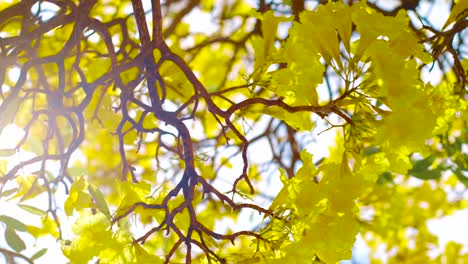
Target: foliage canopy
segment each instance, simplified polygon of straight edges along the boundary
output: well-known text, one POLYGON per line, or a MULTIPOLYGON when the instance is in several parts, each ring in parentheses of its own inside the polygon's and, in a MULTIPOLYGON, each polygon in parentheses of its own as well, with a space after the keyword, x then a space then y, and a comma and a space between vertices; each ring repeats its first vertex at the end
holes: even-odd
POLYGON ((0 253, 8 263, 27 262, 53 257, 44 249, 30 255, 31 241, 50 235, 61 242, 63 255, 72 263, 286 263, 332 263, 351 258, 351 250, 359 232, 372 251, 370 258, 394 263, 467 263, 468 256, 461 253, 461 245, 451 241, 437 256, 433 252, 439 245, 437 237, 427 230, 427 220, 465 208, 468 160, 466 155, 468 105, 466 100, 468 0, 446 1, 451 12, 443 27, 434 26, 422 6, 432 5, 434 1, 404 1, 391 8, 369 1, 259 1, 253 5, 244 1, 176 0, 158 1, 28 0, 0 2, 0 134, 3 138, 0 153, 0 202, 22 209, 29 216, 41 220, 37 225, 2 210, 0 220, 6 244, 1 244, 0 253), (324 136, 335 138, 328 152, 319 147, 324 136), (439 73, 442 77, 430 82, 422 77, 439 73), (73 221, 71 231, 63 222, 73 221))

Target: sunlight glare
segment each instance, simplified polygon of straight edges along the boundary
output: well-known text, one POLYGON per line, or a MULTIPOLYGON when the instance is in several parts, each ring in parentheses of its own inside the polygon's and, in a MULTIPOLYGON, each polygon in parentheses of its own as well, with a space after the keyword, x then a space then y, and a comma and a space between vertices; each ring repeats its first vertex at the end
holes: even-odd
POLYGON ((21 140, 25 133, 23 129, 18 127, 17 126, 13 124, 8 124, 3 130, 0 135, 0 149, 11 149, 15 148, 19 141, 21 140))

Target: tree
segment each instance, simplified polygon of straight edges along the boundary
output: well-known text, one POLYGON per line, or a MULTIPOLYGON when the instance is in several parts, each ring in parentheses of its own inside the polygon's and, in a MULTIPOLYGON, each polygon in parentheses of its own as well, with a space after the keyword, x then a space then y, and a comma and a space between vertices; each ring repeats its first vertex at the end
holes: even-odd
POLYGON ((468 0, 445 1, 451 12, 443 27, 435 26, 422 6, 434 5, 433 1, 402 1, 391 9, 372 2, 282 1, 260 1, 253 7, 244 1, 174 0, 83 1, 26 0, 0 3, 0 128, 5 146, 0 152, 0 201, 19 208, 42 222, 37 226, 4 211, 0 217, 6 243, 0 244, 0 252, 8 263, 33 263, 35 259, 53 257, 44 249, 29 255, 30 241, 49 235, 62 242, 62 252, 73 263, 279 263, 332 263, 349 258, 358 232, 374 252, 384 244, 384 254, 371 254, 372 260, 385 259, 390 263, 460 263, 468 261, 459 244, 451 242, 436 256, 433 248, 439 246, 437 237, 427 230, 427 221, 467 207, 466 196, 468 158, 463 148, 467 143, 467 81, 466 36, 468 0), (317 147, 326 135, 335 137, 328 154, 317 147), (430 82, 422 77, 440 72, 441 79, 430 82), (62 223, 73 218, 73 237, 62 223), (14 131, 19 139, 6 138, 7 131, 14 131))

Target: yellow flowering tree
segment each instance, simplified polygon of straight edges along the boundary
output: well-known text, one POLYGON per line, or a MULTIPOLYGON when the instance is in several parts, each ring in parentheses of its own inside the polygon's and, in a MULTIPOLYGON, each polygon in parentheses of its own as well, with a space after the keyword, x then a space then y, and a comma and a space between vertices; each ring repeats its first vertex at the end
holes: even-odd
POLYGON ((44 237, 52 237, 61 243, 61 253, 72 263, 333 263, 352 258, 352 249, 359 234, 370 248, 370 260, 391 263, 467 263, 461 243, 449 242, 443 249, 426 222, 465 208, 468 182, 467 134, 467 52, 468 0, 445 1, 450 13, 442 26, 433 25, 431 11, 422 10, 433 3, 403 0, 391 6, 369 1, 284 1, 136 0, 107 1, 103 0, 26 0, 0 2, 0 202, 22 213, 0 212, 0 255, 9 263, 32 263, 55 258, 48 248, 37 246, 44 237), (333 143, 327 145, 325 138, 333 138, 333 143))

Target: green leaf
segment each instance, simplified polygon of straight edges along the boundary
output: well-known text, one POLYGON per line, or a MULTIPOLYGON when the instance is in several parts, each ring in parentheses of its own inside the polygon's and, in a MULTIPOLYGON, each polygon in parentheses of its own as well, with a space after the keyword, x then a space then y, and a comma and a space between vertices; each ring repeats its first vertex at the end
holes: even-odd
POLYGON ((438 179, 442 176, 441 172, 443 172, 440 170, 427 170, 423 171, 417 172, 412 172, 411 175, 417 178, 424 180, 434 179, 438 179))
POLYGON ((7 227, 5 231, 5 238, 8 245, 17 252, 19 252, 25 249, 26 247, 24 242, 18 235, 14 230, 15 229, 9 228, 7 227))
POLYGON ((392 173, 388 172, 383 172, 385 173, 380 174, 377 181, 378 184, 393 183, 394 183, 392 173))
POLYGON ((2 133, 3 129, 13 121, 19 108, 20 98, 18 98, 18 96, 12 94, 7 98, 3 101, 5 102, 0 106, 0 113, 2 113, 0 120, 0 134, 2 133))
POLYGON ((409 171, 412 172, 417 172, 425 170, 427 170, 429 166, 431 166, 433 162, 434 162, 436 158, 434 155, 431 155, 421 160, 415 161, 413 164, 413 168, 409 171))
POLYGON ((7 229, 9 228, 17 230, 22 232, 26 232, 27 230, 27 226, 18 220, 14 218, 4 215, 0 215, 0 222, 6 223, 7 229))
POLYGON ((467 189, 468 187, 468 177, 466 177, 463 173, 461 169, 453 169, 452 171, 456 176, 459 180, 460 182, 464 184, 467 189))
POLYGON ((46 253, 48 249, 46 248, 44 248, 42 249, 37 252, 29 259, 34 260, 35 260, 41 257, 46 253))
POLYGON ((375 154, 380 152, 380 149, 377 147, 368 147, 363 150, 365 156, 369 156, 373 154, 375 154))
POLYGON ((88 190, 90 194, 95 202, 96 205, 100 212, 101 211, 109 220, 111 217, 111 215, 109 209, 102 193, 98 188, 92 185, 88 185, 88 190))
POLYGON ((16 150, 14 149, 0 149, 0 157, 8 157, 14 155, 16 152, 16 150))
POLYGON ((47 215, 47 212, 46 212, 41 209, 28 205, 22 204, 18 204, 19 207, 28 212, 39 216, 43 216, 47 215))
POLYGON ((448 25, 449 25, 459 19, 463 19, 464 16, 468 15, 468 1, 466 0, 460 0, 459 3, 455 4, 448 18, 443 27, 444 30, 448 25))
POLYGON ((4 159, 0 160, 0 174, 3 176, 6 172, 8 168, 8 161, 4 159))
POLYGON ((5 197, 7 197, 13 194, 18 191, 18 188, 13 188, 8 190, 2 191, 0 196, 5 197))
POLYGON ((437 158, 433 155, 431 155, 421 160, 415 161, 413 164, 413 168, 407 172, 413 176, 424 180, 433 179, 437 179, 441 177, 441 174, 444 169, 444 168, 440 166, 435 169, 430 169, 430 167, 435 160, 437 158))

